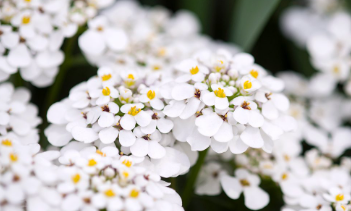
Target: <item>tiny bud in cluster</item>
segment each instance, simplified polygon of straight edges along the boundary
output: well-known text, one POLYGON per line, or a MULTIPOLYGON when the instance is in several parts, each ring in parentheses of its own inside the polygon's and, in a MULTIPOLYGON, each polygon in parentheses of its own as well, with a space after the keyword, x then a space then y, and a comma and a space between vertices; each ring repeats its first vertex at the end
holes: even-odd
POLYGON ((228 75, 233 78, 237 78, 238 76, 238 70, 233 68, 232 68, 228 70, 228 75))
POLYGON ((104 175, 107 177, 114 177, 115 176, 115 172, 114 169, 113 169, 110 167, 106 168, 104 171, 104 175))

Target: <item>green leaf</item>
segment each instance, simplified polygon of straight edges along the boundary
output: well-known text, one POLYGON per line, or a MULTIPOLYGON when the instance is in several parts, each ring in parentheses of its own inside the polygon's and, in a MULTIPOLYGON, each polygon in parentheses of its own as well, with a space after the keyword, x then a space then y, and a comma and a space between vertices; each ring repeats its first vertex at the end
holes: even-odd
POLYGON ((182 9, 188 10, 192 12, 196 15, 200 22, 202 27, 202 32, 206 34, 210 34, 212 24, 211 24, 213 19, 212 16, 213 5, 214 1, 210 0, 183 0, 179 1, 179 2, 181 10, 182 9))
POLYGON ((262 30, 280 1, 281 0, 237 0, 234 11, 233 18, 233 26, 231 36, 231 41, 238 45, 245 51, 250 51, 262 30))

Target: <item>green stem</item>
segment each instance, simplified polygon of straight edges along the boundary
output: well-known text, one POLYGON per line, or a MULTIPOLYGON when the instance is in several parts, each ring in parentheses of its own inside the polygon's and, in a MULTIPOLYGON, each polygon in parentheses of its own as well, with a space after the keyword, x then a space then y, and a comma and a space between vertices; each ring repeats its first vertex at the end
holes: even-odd
POLYGON ((194 187, 198 176, 202 166, 205 160, 209 148, 206 149, 206 150, 199 152, 199 156, 197 161, 195 165, 193 166, 191 170, 182 195, 183 205, 184 208, 186 208, 189 204, 193 195, 194 187))

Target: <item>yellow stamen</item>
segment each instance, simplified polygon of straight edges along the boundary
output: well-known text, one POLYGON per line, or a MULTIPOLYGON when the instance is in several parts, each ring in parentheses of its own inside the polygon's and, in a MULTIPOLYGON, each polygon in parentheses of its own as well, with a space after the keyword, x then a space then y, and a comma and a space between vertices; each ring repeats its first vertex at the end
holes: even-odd
POLYGON ((132 80, 136 80, 135 79, 133 74, 128 74, 127 78, 132 80))
POLYGON ((115 194, 113 190, 111 189, 109 189, 104 192, 107 197, 111 197, 115 196, 115 194))
POLYGON ((22 19, 22 24, 26 24, 30 23, 30 21, 31 17, 29 16, 23 16, 22 19))
POLYGON ((343 205, 341 205, 341 208, 344 210, 342 211, 346 211, 346 207, 343 205))
POLYGON ((30 3, 32 1, 30 0, 24 0, 25 2, 30 3))
POLYGON ((335 200, 337 201, 341 201, 344 200, 344 195, 343 194, 339 194, 335 196, 335 200))
POLYGON ((80 175, 78 174, 74 174, 76 175, 72 176, 72 180, 75 184, 79 182, 80 180, 80 175))
POLYGON ((283 155, 285 161, 288 161, 286 162, 290 161, 290 156, 285 154, 286 155, 283 155))
POLYGON ((139 194, 139 191, 135 189, 132 189, 131 193, 130 191, 130 197, 135 198, 137 198, 139 194))
POLYGON ((110 91, 109 87, 105 87, 102 91, 102 94, 105 96, 109 96, 111 92, 110 91))
POLYGON ((136 107, 137 106, 132 106, 134 107, 131 107, 130 111, 127 113, 130 115, 135 116, 141 111, 140 107, 138 110, 136 107))
POLYGON ((127 171, 123 171, 122 173, 125 178, 128 178, 129 177, 129 173, 127 171))
POLYGON ((155 95, 155 91, 150 90, 147 92, 147 96, 150 100, 154 99, 156 94, 155 95))
POLYGON ((333 69, 333 73, 337 75, 340 73, 340 69, 339 66, 334 66, 333 69))
POLYGON ((288 174, 284 173, 283 172, 282 177, 281 175, 282 180, 286 180, 288 178, 288 174))
POLYGON ((165 56, 166 52, 166 49, 164 48, 159 48, 158 53, 159 56, 165 56))
POLYGON ((106 154, 99 150, 95 150, 97 151, 95 152, 103 157, 106 157, 106 154))
POLYGON ((1 144, 5 146, 10 147, 12 146, 12 142, 8 139, 4 139, 6 140, 2 140, 1 144))
POLYGON ((157 65, 155 65, 151 68, 155 71, 162 69, 161 68, 161 66, 157 65))
POLYGON ((214 69, 217 71, 215 72, 220 72, 222 69, 223 68, 219 66, 215 66, 214 69))
POLYGON ((190 73, 193 75, 197 74, 199 71, 199 69, 197 65, 196 67, 194 67, 190 69, 190 73))
POLYGON ((216 89, 214 92, 217 97, 221 98, 225 98, 226 96, 224 91, 225 90, 219 87, 217 91, 216 89))
POLYGON ((93 159, 91 159, 89 160, 87 165, 90 166, 94 166, 98 163, 93 159))
POLYGON ((250 89, 252 87, 252 83, 251 82, 247 80, 247 81, 244 82, 243 87, 245 89, 250 89))
POLYGON ((257 78, 259 74, 258 71, 252 70, 251 69, 250 74, 251 76, 255 78, 257 78))
POLYGON ((102 79, 102 81, 106 81, 110 79, 112 76, 111 74, 106 74, 101 77, 102 79))
POLYGON ((250 184, 248 180, 244 179, 240 180, 241 185, 244 186, 250 186, 250 184))
POLYGON ((18 156, 16 154, 10 153, 9 157, 12 162, 16 162, 18 160, 18 156))
POLYGON ((132 162, 128 160, 125 160, 121 163, 128 167, 131 167, 132 163, 132 162))

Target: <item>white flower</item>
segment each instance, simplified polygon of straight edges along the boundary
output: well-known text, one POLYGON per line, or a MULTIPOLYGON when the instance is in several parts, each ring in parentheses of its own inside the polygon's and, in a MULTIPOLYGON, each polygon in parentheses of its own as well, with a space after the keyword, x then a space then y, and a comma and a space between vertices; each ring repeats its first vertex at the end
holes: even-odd
POLYGON ((133 132, 137 138, 136 142, 130 147, 130 150, 134 156, 142 157, 148 155, 152 158, 154 159, 158 159, 163 158, 166 152, 165 148, 158 143, 161 139, 162 137, 161 133, 157 130, 151 134, 146 134, 142 132, 140 127, 136 127, 133 132))
POLYGON ((191 59, 189 59, 181 62, 177 67, 180 71, 184 73, 184 74, 177 78, 176 81, 179 82, 186 82, 190 80, 192 80, 195 82, 200 82, 204 80, 205 79, 205 75, 208 74, 209 70, 204 66, 200 64, 195 60, 191 59))
POLYGON ((264 124, 264 119, 260 112, 257 108, 257 104, 256 103, 252 101, 252 98, 246 97, 237 97, 230 103, 232 103, 236 106, 237 106, 234 111, 233 114, 234 119, 241 124, 246 125, 244 124, 249 124, 253 127, 260 127, 264 124))
POLYGON ((216 195, 220 194, 221 190, 220 179, 223 172, 222 168, 220 164, 213 162, 211 162, 206 164, 206 165, 202 167, 198 180, 197 180, 195 192, 199 195, 216 195))
POLYGON ((97 98, 96 103, 98 105, 103 105, 109 103, 111 100, 111 98, 116 98, 120 95, 119 94, 118 90, 111 86, 107 86, 100 89, 96 89, 92 90, 89 92, 91 97, 93 98, 97 98))
POLYGON ((122 51, 126 49, 129 41, 127 36, 123 30, 115 28, 109 26, 107 17, 100 16, 88 22, 89 28, 84 34, 80 36, 79 41, 79 45, 84 52, 90 55, 94 56, 98 56, 104 53, 107 48, 113 51, 122 51))
POLYGON ((235 172, 235 178, 224 174, 221 178, 221 184, 224 191, 230 198, 235 199, 239 198, 240 195, 243 191, 245 199, 245 206, 252 210, 257 210, 262 208, 266 206, 269 202, 269 195, 259 187, 260 179, 257 175, 249 173, 246 169, 237 169, 235 172))
POLYGON ((138 104, 126 104, 121 107, 121 112, 125 113, 124 114, 124 115, 121 119, 120 123, 124 130, 131 130, 135 127, 136 123, 141 127, 145 127, 149 125, 151 121, 151 116, 147 113, 140 109, 144 108, 144 105, 140 103, 136 103, 138 104))
POLYGON ((233 91, 230 89, 221 85, 217 84, 212 84, 211 87, 213 91, 214 92, 210 92, 203 95, 202 100, 205 104, 209 106, 213 106, 213 105, 218 109, 223 110, 229 107, 229 102, 227 97, 229 97, 233 95, 233 91))
POLYGON ((162 110, 164 106, 164 104, 160 99, 159 92, 156 88, 150 87, 151 88, 147 88, 141 91, 140 101, 144 103, 150 103, 151 107, 157 110, 162 110))

